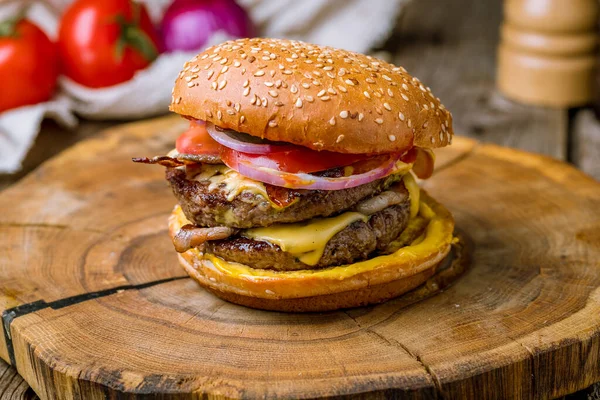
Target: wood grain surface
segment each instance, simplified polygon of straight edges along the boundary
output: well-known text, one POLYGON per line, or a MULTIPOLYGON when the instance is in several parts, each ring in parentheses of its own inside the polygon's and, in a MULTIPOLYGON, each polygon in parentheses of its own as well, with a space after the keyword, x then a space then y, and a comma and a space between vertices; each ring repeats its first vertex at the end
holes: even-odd
POLYGON ((424 186, 454 213, 458 227, 474 241, 472 268, 450 288, 418 303, 402 298, 378 306, 321 314, 288 314, 258 311, 226 303, 201 290, 180 268, 166 232, 166 219, 174 202, 160 168, 130 163, 131 156, 162 154, 170 149, 183 124, 176 116, 112 129, 97 138, 76 145, 0 195, 0 209, 9 211, 0 215, 0 307, 8 334, 0 340, 0 356, 11 363, 43 399, 68 398, 95 399, 127 394, 128 398, 162 392, 165 398, 201 398, 207 395, 231 397, 308 397, 373 395, 403 398, 555 398, 600 382, 600 214, 600 185, 568 165, 547 158, 459 138, 438 155, 438 171, 424 186))

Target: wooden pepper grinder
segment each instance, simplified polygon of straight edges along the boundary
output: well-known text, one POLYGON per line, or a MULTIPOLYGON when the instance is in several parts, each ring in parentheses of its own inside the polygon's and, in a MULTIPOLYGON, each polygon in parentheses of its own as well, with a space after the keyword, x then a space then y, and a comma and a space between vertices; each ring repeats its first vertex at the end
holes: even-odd
POLYGON ((566 107, 587 104, 593 99, 596 64, 596 50, 598 42, 598 19, 600 6, 598 0, 505 0, 504 13, 505 20, 501 29, 501 41, 498 53, 497 85, 501 92, 510 98, 528 104, 562 107, 566 107))

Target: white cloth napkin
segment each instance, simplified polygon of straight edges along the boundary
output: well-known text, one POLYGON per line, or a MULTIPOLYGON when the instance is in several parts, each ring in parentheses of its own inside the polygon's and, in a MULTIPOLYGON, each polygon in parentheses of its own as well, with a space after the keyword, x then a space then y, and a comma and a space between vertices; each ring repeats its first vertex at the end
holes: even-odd
MULTIPOLYGON (((80 85, 63 76, 59 80, 59 92, 52 101, 0 113, 0 173, 10 173, 18 171, 25 156, 34 141, 44 117, 50 117, 69 129, 78 124, 72 113, 91 119, 136 119, 167 113, 173 84, 184 63, 203 49, 197 51, 163 54, 149 67, 136 73, 132 80, 109 88, 91 89, 80 85)), ((385 39, 394 26, 399 13, 407 0, 237 0, 247 10, 258 28, 261 36, 288 38, 337 47, 364 53, 385 39)), ((72 0, 32 1, 27 16, 46 31, 51 38, 55 38, 60 13, 72 0)), ((153 19, 158 22, 171 0, 140 0, 146 4, 153 19)), ((17 1, 0 6, 0 19, 14 12, 23 2, 17 1)), ((207 46, 230 39, 220 31, 213 36, 207 46)))

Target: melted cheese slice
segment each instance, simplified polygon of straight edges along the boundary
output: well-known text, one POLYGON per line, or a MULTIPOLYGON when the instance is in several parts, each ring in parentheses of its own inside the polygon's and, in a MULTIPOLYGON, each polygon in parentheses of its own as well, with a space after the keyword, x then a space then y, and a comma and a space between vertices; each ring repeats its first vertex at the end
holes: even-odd
POLYGON ((200 173, 192 179, 201 182, 209 182, 208 191, 221 190, 225 192, 227 196, 227 200, 231 201, 243 191, 248 191, 260 195, 266 199, 269 200, 264 183, 247 178, 230 168, 222 164, 216 165, 204 164, 200 173))
POLYGON ((317 264, 322 256, 326 246, 330 239, 351 224, 360 220, 366 222, 369 217, 357 212, 346 212, 335 217, 325 218, 317 218, 303 222, 287 224, 278 224, 263 228, 256 228, 247 230, 241 233, 244 237, 256 240, 267 241, 277 245, 283 250, 295 256, 302 262, 308 265, 312 266, 317 264))
POLYGON ((420 206, 419 208, 420 202, 420 188, 417 183, 412 174, 413 173, 407 172, 403 177, 403 182, 406 188, 409 193, 410 203, 411 201, 410 208, 410 218, 414 218, 419 212, 420 206))

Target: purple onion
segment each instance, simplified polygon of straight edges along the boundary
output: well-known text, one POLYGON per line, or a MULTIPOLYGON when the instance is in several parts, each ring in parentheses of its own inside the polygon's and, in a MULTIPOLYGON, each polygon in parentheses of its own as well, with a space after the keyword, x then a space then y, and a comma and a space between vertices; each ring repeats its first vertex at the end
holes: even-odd
POLYGON ((171 52, 176 50, 191 51, 202 49, 215 31, 221 30, 234 37, 249 37, 254 36, 254 27, 245 10, 233 0, 175 0, 165 12, 161 25, 162 44, 164 52, 171 52))

